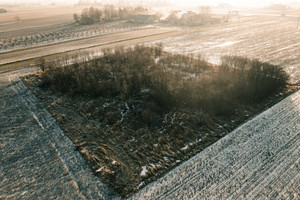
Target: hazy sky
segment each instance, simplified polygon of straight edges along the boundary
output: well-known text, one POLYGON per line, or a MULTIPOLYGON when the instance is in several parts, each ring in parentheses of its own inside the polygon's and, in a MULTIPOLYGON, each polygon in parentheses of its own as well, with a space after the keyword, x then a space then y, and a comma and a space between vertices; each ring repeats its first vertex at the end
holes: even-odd
MULTIPOLYGON (((216 5, 220 3, 228 3, 232 5, 243 6, 259 6, 268 5, 272 3, 279 3, 286 4, 292 2, 300 2, 300 0, 168 0, 166 1, 177 3, 175 4, 184 5, 189 5, 189 6, 205 4, 206 5, 216 5)), ((73 4, 79 1, 77 0, 24 0, 0 0, 0 3, 9 3, 20 2, 22 3, 27 2, 25 3, 33 2, 38 3, 36 2, 43 3, 49 3, 53 2, 58 3, 66 3, 73 4)), ((146 0, 134 0, 138 2, 142 1, 146 0)), ((154 3, 157 0, 153 0, 154 3)), ((101 0, 96 1, 101 2, 101 0)), ((152 0, 147 0, 147 1, 151 1, 152 0)), ((95 0, 90 0, 93 1, 95 0)))
POLYGON ((192 5, 207 4, 217 5, 220 3, 228 3, 232 5, 245 6, 259 6, 266 5, 274 3, 280 3, 284 4, 291 1, 277 0, 173 0, 169 0, 171 1, 180 4, 186 5, 187 3, 192 5))

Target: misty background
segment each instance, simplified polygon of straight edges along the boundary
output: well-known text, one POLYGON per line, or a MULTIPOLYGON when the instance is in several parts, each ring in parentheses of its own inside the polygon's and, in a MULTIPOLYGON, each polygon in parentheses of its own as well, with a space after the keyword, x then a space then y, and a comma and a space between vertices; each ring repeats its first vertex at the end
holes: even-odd
POLYGON ((220 4, 228 4, 232 6, 247 7, 259 7, 266 6, 274 4, 281 4, 293 6, 298 6, 300 5, 300 1, 287 0, 250 0, 246 1, 234 0, 212 0, 214 1, 208 0, 159 0, 155 1, 151 0, 109 0, 111 1, 103 0, 69 0, 65 1, 57 0, 28 0, 24 2, 23 0, 0 0, 0 4, 36 4, 47 5, 51 4, 64 5, 72 5, 76 4, 80 2, 82 3, 84 2, 88 4, 89 3, 127 3, 127 2, 135 4, 153 4, 153 2, 162 2, 167 3, 171 5, 176 5, 185 7, 190 6, 205 5, 216 6, 220 4))

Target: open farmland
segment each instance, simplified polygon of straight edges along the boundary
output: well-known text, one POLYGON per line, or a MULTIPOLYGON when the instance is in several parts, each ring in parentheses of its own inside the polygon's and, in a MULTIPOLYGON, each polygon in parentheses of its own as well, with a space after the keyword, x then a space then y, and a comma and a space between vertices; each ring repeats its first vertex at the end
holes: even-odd
MULTIPOLYGON (((206 59, 213 63, 220 63, 220 57, 224 55, 235 55, 258 59, 275 64, 283 65, 292 78, 292 82, 296 82, 300 76, 299 64, 300 54, 299 50, 300 46, 300 26, 297 30, 297 18, 291 17, 286 17, 246 16, 240 18, 240 22, 211 26, 189 28, 183 27, 165 27, 158 25, 151 27, 117 24, 89 26, 82 28, 73 29, 69 32, 57 32, 57 34, 41 36, 26 36, 24 40, 29 41, 39 37, 38 42, 29 42, 29 49, 16 44, 10 51, 6 50, 0 51, 0 65, 42 56, 81 49, 97 51, 100 49, 123 45, 132 45, 145 42, 155 43, 162 42, 166 51, 175 53, 186 54, 200 54, 206 59), (21 48, 19 50, 14 48, 21 48), (102 29, 101 26, 106 28, 102 29)), ((2 42, 2 48, 7 43, 2 42)), ((10 39, 6 39, 12 43, 14 42, 10 39)))
POLYGON ((88 26, 69 26, 67 29, 65 26, 61 28, 61 30, 50 31, 46 32, 45 31, 37 33, 15 37, 8 37, 0 40, 0 53, 11 52, 9 51, 16 50, 26 49, 28 48, 60 43, 68 41, 78 40, 79 39, 108 34, 112 34, 118 32, 127 31, 135 29, 144 28, 146 25, 138 24, 127 23, 124 21, 119 22, 113 22, 109 23, 92 25, 88 26))
POLYGON ((73 23, 73 19, 72 14, 81 10, 84 7, 65 7, 45 6, 41 7, 41 6, 19 6, 15 7, 11 7, 7 8, 8 12, 1 14, 0 23, 0 38, 7 37, 11 37, 27 35, 28 33, 46 31, 56 29, 73 23), (16 21, 16 16, 20 17, 20 22, 16 21))
POLYGON ((295 200, 300 198, 299 192, 300 178, 299 170, 300 152, 300 122, 299 118, 300 112, 299 102, 300 98, 300 93, 299 91, 250 121, 235 130, 191 159, 170 172, 165 176, 147 186, 138 193, 132 196, 130 199, 231 199, 293 199, 295 200))
MULTIPOLYGON (((299 183, 299 91, 271 109, 237 129, 205 150, 130 197, 132 199, 161 199, 214 198, 219 199, 225 198, 240 199, 275 198, 298 199, 299 183)), ((158 25, 151 27, 128 25, 124 23, 114 23, 103 25, 82 26, 76 27, 70 24, 51 30, 55 25, 50 25, 43 28, 37 27, 26 28, 26 34, 16 34, 10 37, 15 24, 3 34, 2 44, 0 52, 0 71, 2 65, 39 57, 80 50, 89 50, 97 52, 101 49, 116 46, 129 46, 139 43, 155 43, 162 42, 165 50, 172 53, 200 55, 214 64, 219 64, 222 56, 227 55, 234 55, 255 58, 275 64, 283 65, 292 78, 293 83, 299 83, 300 73, 300 42, 300 31, 297 27, 297 19, 289 17, 252 17, 242 17, 239 22, 211 26, 187 28, 183 27, 169 27, 158 25), (22 40, 23 44, 16 44, 16 39, 22 40)), ((11 195, 10 189, 18 182, 18 177, 32 167, 39 169, 30 171, 14 191, 12 198, 32 197, 36 194, 54 198, 73 194, 74 198, 107 199, 112 199, 107 190, 95 177, 77 152, 79 145, 74 145, 66 136, 66 131, 61 127, 60 120, 66 121, 65 115, 61 115, 55 120, 47 111, 44 104, 33 95, 18 78, 22 73, 14 76, 3 73, 0 78, 1 94, 0 98, 3 115, 0 119, 4 125, 0 130, 6 133, 3 138, 15 143, 5 141, 1 145, 6 147, 9 151, 3 153, 4 173, 0 174, 5 180, 0 198, 11 195), (25 133, 33 141, 20 145, 27 138, 23 136, 10 138, 16 133, 20 135, 25 133), (61 192, 60 184, 71 183, 69 190, 61 192), (45 191, 41 183, 49 184, 54 194, 45 191), (28 179, 39 187, 30 187, 30 194, 22 191, 28 190, 28 179), (44 180, 43 170, 54 157, 53 165, 46 167, 48 173, 44 180), (18 167, 14 161, 22 161, 17 174, 14 169, 18 167), (25 113, 20 117, 14 117, 16 110, 25 113), (60 169, 61 175, 52 174, 54 168, 60 169), (50 149, 49 158, 41 156, 50 149), (41 158, 44 168, 37 165, 41 158), (20 146, 16 154, 14 144, 20 146), (58 176, 62 177, 59 182, 55 181, 58 176), (81 161, 74 162, 73 157, 81 161), (22 154, 23 150, 31 153, 22 154), (34 151, 35 146, 40 150, 34 151), (11 128, 13 121, 15 128, 11 128)), ((62 110, 63 98, 58 98, 55 93, 50 103, 62 110)), ((85 125, 79 125, 93 128, 102 123, 87 124, 92 122, 84 112, 83 117, 87 121, 85 125)), ((147 174, 147 163, 138 171, 140 175, 147 174)), ((71 108, 76 102, 72 101, 67 105, 68 111, 74 112, 71 108)), ((107 159, 111 162, 118 170, 118 161, 107 159)), ((116 134, 116 130, 108 129, 107 134, 116 134)), ((184 151, 193 145, 181 147, 184 151)), ((137 188, 142 188, 146 184, 142 182, 137 188)), ((99 168, 97 172, 102 172, 106 168, 99 168)), ((129 109, 128 105, 124 104, 124 110, 129 109)), ((140 144, 138 140, 128 140, 140 144)), ((80 109, 88 110, 79 104, 80 109)), ((99 102, 106 107, 107 103, 99 102)), ((86 105, 90 105, 90 101, 86 101, 86 105)), ((116 107, 113 103, 111 108, 116 107)))
POLYGON ((51 45, 47 45, 39 47, 30 48, 8 52, 0 53, 0 65, 13 62, 20 61, 33 58, 66 52, 70 51, 85 50, 97 50, 113 46, 120 45, 130 45, 146 41, 151 41, 163 38, 177 34, 177 29, 171 28, 164 28, 150 27, 150 28, 119 32, 112 34, 108 34, 86 38, 69 41, 51 45))
MULTIPOLYGON (((26 50, 39 47, 68 42, 76 40, 80 40, 93 37, 94 40, 97 40, 96 36, 100 36, 143 28, 145 28, 146 24, 138 24, 128 23, 125 21, 117 21, 100 24, 86 25, 75 25, 73 18, 73 13, 81 11, 84 7, 81 6, 57 8, 57 7, 46 6, 35 10, 34 7, 29 7, 22 10, 19 8, 11 8, 8 13, 1 14, 0 23, 0 55, 6 54, 5 58, 9 57, 6 53, 11 53, 15 51, 26 50)), ((58 49, 60 48, 54 45, 51 49, 58 49)), ((12 54, 11 57, 19 57, 18 55, 12 54)), ((64 46, 72 46, 72 44, 64 44, 64 46)), ((95 42, 87 41, 83 43, 93 43, 95 42)), ((29 53, 23 52, 21 53, 26 55, 29 53)), ((50 49, 46 49, 43 51, 47 51, 50 49)), ((37 50, 41 52, 41 49, 37 50)))
POLYGON ((291 76, 294 83, 300 79, 300 26, 297 30, 297 18, 291 17, 257 17, 260 21, 248 21, 241 23, 237 23, 236 26, 231 26, 196 32, 172 38, 160 40, 164 45, 165 50, 169 52, 191 54, 200 54, 211 62, 216 63, 220 63, 220 57, 226 55, 234 55, 243 56, 251 58, 256 58, 270 63, 282 65, 291 76))

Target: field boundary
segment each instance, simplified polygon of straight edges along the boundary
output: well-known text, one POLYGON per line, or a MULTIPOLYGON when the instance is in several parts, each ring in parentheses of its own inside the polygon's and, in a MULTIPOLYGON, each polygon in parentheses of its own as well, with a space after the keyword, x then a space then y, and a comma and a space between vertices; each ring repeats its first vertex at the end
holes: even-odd
MULTIPOLYGON (((95 38, 103 36, 109 35, 112 33, 104 33, 106 34, 102 34, 91 36, 81 38, 77 38, 63 41, 49 44, 34 46, 22 48, 10 50, 8 51, 0 52, 0 55, 3 55, 16 52, 24 51, 28 50, 35 49, 43 47, 53 46, 55 45, 62 44, 70 42, 78 41, 82 41, 82 40, 95 38)), ((146 27, 143 28, 140 28, 132 30, 122 31, 123 34, 124 33, 139 30, 146 29, 150 29, 146 27)), ((115 32, 117 33, 121 33, 122 32, 115 32)), ((113 34, 115 34, 114 32, 113 34)))
MULTIPOLYGON (((169 32, 158 33, 147 35, 136 37, 129 38, 125 39, 112 41, 99 44, 93 45, 86 47, 78 48, 74 50, 69 50, 55 53, 44 55, 46 56, 42 56, 41 57, 58 55, 64 53, 68 53, 73 52, 80 51, 97 47, 99 47, 107 45, 120 43, 128 41, 132 41, 134 40, 141 39, 149 37, 157 36, 167 34, 174 33, 178 31, 167 31, 169 32)), ((5 65, 11 64, 18 63, 25 61, 27 61, 40 57, 40 56, 35 56, 33 57, 19 60, 11 62, 1 63, 0 64, 0 68, 5 65)), ((42 48, 46 46, 40 46, 42 47, 36 47, 38 48, 42 48)), ((62 44, 60 43, 59 43, 55 45, 62 44)), ((35 49, 37 48, 33 48, 31 49, 35 49)), ((177 34, 179 34, 178 32, 177 34)), ((88 39, 90 39, 89 37, 88 39)), ((52 46, 51 44, 50 46, 52 46)), ((30 48, 29 50, 31 50, 30 48)), ((13 53, 12 51, 11 53, 13 53)))
MULTIPOLYGON (((81 48, 54 53, 41 56, 36 56, 29 58, 10 62, 0 63, 0 71, 2 66, 17 63, 19 63, 23 61, 28 61, 35 58, 40 57, 50 56, 57 55, 63 53, 67 53, 99 47, 111 44, 115 44, 127 41, 132 41, 137 39, 141 39, 149 37, 157 36, 166 34, 166 37, 171 37, 188 34, 199 31, 208 31, 216 28, 233 27, 242 23, 245 23, 253 21, 264 21, 267 19, 263 18, 259 19, 255 18, 251 18, 239 23, 221 24, 211 25, 206 26, 188 27, 190 28, 184 27, 175 27, 171 26, 171 28, 176 28, 174 29, 176 30, 167 31, 162 33, 158 33, 129 38, 116 41, 109 42, 90 46, 81 48), (174 35, 167 35, 171 33, 174 33, 174 35)), ((69 43, 79 41, 83 41, 87 39, 89 39, 110 35, 108 34, 102 34, 104 35, 93 36, 66 41, 63 41, 59 43, 50 44, 42 46, 31 47, 23 49, 17 49, 12 51, 0 53, 0 57, 2 55, 7 55, 11 53, 21 52, 24 51, 29 50, 47 47, 69 43)), ((150 28, 140 28, 142 29, 137 29, 133 30, 118 32, 112 34, 112 36, 117 34, 124 33, 129 33, 133 31, 137 31, 145 29, 152 29, 150 28)), ((170 28, 169 26, 162 26, 162 28, 170 28)), ((158 40, 163 38, 155 38, 153 41, 158 40)), ((160 26, 155 26, 155 28, 160 28, 160 26)), ((137 43, 139 43, 138 40, 137 43)))
MULTIPOLYGON (((280 188, 273 180, 281 178, 284 175, 292 176, 294 181, 290 189, 289 194, 296 194, 297 186, 297 179, 292 169, 287 167, 283 168, 278 167, 278 164, 287 162, 296 167, 299 162, 299 125, 299 117, 300 109, 299 105, 300 97, 300 91, 298 90, 283 100, 257 116, 243 124, 227 135, 190 159, 169 172, 159 179, 132 195, 129 199, 186 199, 190 198, 195 199, 218 199, 237 198, 254 199, 267 198, 268 193, 257 193, 257 196, 251 196, 252 192, 257 192, 257 187, 260 190, 267 190, 271 194, 275 188, 279 196, 283 197, 288 195, 283 183, 280 188), (284 118, 283 122, 275 121, 284 111, 284 118), (282 127, 273 128, 274 123, 282 127), (279 173, 271 174, 275 168, 279 173), (243 149, 248 146, 253 148, 251 150, 243 149), (265 188, 265 184, 269 184, 270 188, 265 188), (259 143, 257 148, 253 142, 259 143), (289 154, 294 154, 291 159, 289 154), (266 149, 261 149, 262 145, 266 149), (238 197, 234 195, 241 195, 238 197)), ((284 179, 288 183, 290 179, 284 179)))
POLYGON ((50 113, 44 109, 42 104, 39 101, 23 83, 18 77, 11 81, 17 82, 14 86, 17 92, 22 95, 22 99, 27 108, 39 125, 43 130, 57 154, 65 168, 75 182, 76 186, 86 199, 120 199, 119 197, 113 196, 109 193, 107 186, 100 181, 100 178, 95 176, 79 152, 75 150, 75 146, 67 136, 66 136, 50 113))

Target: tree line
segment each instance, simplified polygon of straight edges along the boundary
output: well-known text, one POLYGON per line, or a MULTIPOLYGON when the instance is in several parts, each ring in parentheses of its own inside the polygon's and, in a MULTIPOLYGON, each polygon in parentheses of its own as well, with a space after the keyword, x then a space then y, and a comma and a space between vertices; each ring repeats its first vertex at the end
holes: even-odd
POLYGON ((116 9, 113 5, 106 5, 101 9, 100 9, 92 7, 83 9, 82 13, 80 14, 75 13, 74 12, 73 17, 76 23, 83 25, 87 25, 90 24, 107 22, 116 19, 124 20, 129 18, 130 15, 133 15, 139 13, 143 13, 148 11, 148 9, 141 7, 128 7, 120 8, 116 9))
POLYGON ((214 113, 226 115, 231 115, 237 107, 258 103, 285 87, 288 81, 289 77, 281 66, 271 64, 241 57, 223 57, 221 66, 213 66, 200 57, 196 58, 189 56, 165 54, 160 46, 149 47, 145 46, 137 46, 133 48, 120 48, 104 50, 102 57, 86 61, 76 62, 68 66, 67 61, 62 67, 52 62, 45 66, 45 63, 39 63, 43 71, 42 78, 44 85, 60 91, 64 93, 81 94, 89 94, 93 96, 118 96, 124 99, 128 99, 139 96, 149 96, 144 100, 155 103, 155 112, 160 113, 175 107, 181 107, 193 109, 196 108, 204 110, 210 113, 214 113), (141 93, 145 90, 150 92, 146 95, 141 93))
POLYGON ((8 11, 5 9, 0 8, 0 13, 6 13, 8 11))

